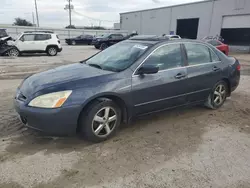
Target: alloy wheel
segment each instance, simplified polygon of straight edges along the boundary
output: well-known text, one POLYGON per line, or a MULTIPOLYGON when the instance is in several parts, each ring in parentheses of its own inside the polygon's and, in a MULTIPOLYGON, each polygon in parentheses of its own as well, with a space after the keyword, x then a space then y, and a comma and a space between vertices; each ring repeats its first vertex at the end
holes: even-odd
POLYGON ((13 57, 17 57, 19 55, 19 51, 16 49, 12 49, 8 52, 8 56, 13 57))
POLYGON ((111 107, 104 107, 96 113, 92 122, 92 130, 95 135, 99 137, 107 137, 114 129, 117 123, 117 114, 115 110, 111 107))
POLYGON ((57 53, 55 48, 51 48, 49 49, 49 53, 52 57, 53 56, 57 53))
POLYGON ((226 97, 226 89, 224 85, 223 84, 219 84, 214 91, 214 100, 213 98, 214 104, 215 104, 219 106, 220 105, 223 103, 226 97))

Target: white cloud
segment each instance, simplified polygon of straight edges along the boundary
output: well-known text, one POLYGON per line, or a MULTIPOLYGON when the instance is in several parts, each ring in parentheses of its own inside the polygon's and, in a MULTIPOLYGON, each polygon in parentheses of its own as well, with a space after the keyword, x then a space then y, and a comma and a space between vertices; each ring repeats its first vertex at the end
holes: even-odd
MULTIPOLYGON (((119 13, 124 12, 164 6, 183 3, 194 2, 199 0, 108 0, 108 4, 106 0, 73 0, 74 7, 77 14, 73 12, 72 19, 73 25, 82 26, 93 24, 98 26, 99 22, 92 19, 93 18, 102 20, 119 21, 119 13)), ((67 0, 37 0, 40 22, 40 26, 63 27, 69 25, 68 16, 68 12, 64 8, 65 4, 67 4, 67 0)), ((12 24, 15 17, 21 17, 26 19, 32 22, 32 12, 36 13, 35 12, 34 0, 0 0, 1 5, 0 14, 0 24, 12 24)), ((112 26, 113 22, 102 21, 101 24, 104 26, 112 26)))

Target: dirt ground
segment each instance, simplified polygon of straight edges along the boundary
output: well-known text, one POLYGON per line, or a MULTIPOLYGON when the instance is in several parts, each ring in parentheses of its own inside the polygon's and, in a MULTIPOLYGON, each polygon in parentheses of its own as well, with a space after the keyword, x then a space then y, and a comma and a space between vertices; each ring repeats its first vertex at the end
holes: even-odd
POLYGON ((72 46, 74 47, 65 47, 63 52, 58 57, 36 56, 28 56, 15 59, 0 59, 0 184, 0 188, 24 187, 47 188, 85 188, 137 188, 141 187, 152 188, 168 188, 250 188, 250 77, 250 55, 235 54, 242 64, 243 68, 241 82, 239 87, 219 110, 215 111, 200 107, 195 107, 164 112, 139 119, 128 125, 124 125, 115 137, 103 143, 95 144, 89 143, 76 136, 64 138, 52 137, 24 128, 17 118, 12 102, 15 90, 25 75, 35 72, 44 70, 83 59, 97 52, 91 47, 72 46))

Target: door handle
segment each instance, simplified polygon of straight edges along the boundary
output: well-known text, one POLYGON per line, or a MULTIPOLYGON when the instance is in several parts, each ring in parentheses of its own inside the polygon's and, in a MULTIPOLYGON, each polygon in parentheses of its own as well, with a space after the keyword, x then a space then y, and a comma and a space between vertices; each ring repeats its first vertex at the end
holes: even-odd
POLYGON ((186 74, 180 73, 178 73, 175 77, 176 79, 180 79, 186 77, 186 74))
POLYGON ((219 71, 221 69, 219 67, 215 66, 214 66, 212 70, 215 71, 219 71))

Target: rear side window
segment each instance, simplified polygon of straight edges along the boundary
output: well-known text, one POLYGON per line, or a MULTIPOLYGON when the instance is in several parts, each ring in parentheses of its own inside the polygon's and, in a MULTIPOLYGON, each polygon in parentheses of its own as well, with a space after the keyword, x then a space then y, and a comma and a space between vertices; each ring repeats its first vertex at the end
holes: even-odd
POLYGON ((38 34, 35 36, 35 40, 38 41, 42 41, 51 39, 51 35, 47 34, 38 34))
POLYGON ((171 44, 169 45, 163 46, 158 49, 149 56, 144 63, 144 64, 149 65, 154 65, 159 67, 159 70, 164 70, 183 66, 182 55, 181 51, 180 44, 171 44))
POLYGON ((211 62, 210 53, 209 49, 210 50, 207 46, 199 44, 196 44, 189 43, 185 44, 185 45, 187 53, 188 61, 189 65, 196 65, 200 64, 207 63, 211 62))
POLYGON ((208 50, 210 50, 211 58, 212 62, 216 62, 220 61, 219 57, 215 54, 215 52, 210 49, 208 50))

